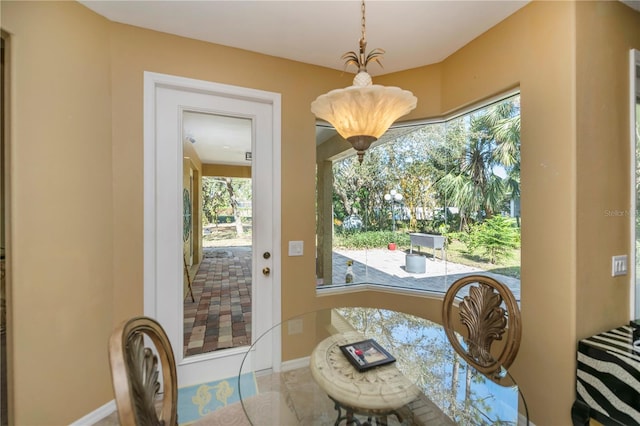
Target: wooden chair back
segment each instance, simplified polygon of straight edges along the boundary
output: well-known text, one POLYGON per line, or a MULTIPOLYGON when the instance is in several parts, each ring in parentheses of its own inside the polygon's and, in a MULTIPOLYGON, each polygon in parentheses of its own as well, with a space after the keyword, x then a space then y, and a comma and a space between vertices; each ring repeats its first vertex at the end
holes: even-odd
POLYGON ((177 425, 177 378, 175 361, 171 345, 162 326, 152 318, 142 316, 133 318, 124 322, 113 331, 109 341, 109 355, 113 386, 120 424, 124 426, 140 426, 177 425), (150 348, 144 346, 144 336, 149 338, 155 347, 156 353, 150 348), (159 377, 161 372, 163 381, 161 400, 159 377))
POLYGON ((449 340, 454 348, 465 360, 486 376, 495 377, 500 373, 502 366, 506 369, 512 364, 518 352, 521 338, 521 315, 516 299, 508 287, 493 278, 482 275, 470 275, 455 281, 447 291, 443 303, 443 325, 449 340), (494 341, 503 339, 506 334, 502 350, 496 357, 491 350, 494 341), (468 292, 459 303, 455 302, 466 287, 468 292), (462 331, 465 346, 459 340, 456 330, 462 331), (458 315, 454 315, 456 303, 458 307, 458 315), (466 336, 463 332, 466 327, 466 336))

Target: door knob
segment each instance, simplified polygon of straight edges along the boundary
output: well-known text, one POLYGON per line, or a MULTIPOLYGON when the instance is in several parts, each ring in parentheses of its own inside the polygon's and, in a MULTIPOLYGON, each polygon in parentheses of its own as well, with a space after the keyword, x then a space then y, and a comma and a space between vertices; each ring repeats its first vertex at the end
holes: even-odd
POLYGON ((268 276, 270 273, 270 268, 268 267, 264 267, 262 271, 265 276, 268 276))

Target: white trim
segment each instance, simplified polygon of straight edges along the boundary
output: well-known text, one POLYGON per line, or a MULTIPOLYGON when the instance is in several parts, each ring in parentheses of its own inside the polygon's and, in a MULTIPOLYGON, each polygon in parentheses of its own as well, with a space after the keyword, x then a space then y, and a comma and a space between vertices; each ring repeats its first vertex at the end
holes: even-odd
MULTIPOLYGON (((155 188, 155 158, 156 154, 155 139, 155 122, 154 118, 155 104, 155 87, 162 82, 155 74, 144 72, 143 127, 143 225, 143 247, 155 247, 155 232, 156 226, 155 207, 156 203, 155 188)), ((143 312, 150 315, 156 312, 156 291, 155 284, 156 280, 155 267, 156 261, 155 250, 143 250, 143 280, 144 284, 143 295, 143 312)))
POLYGON ((93 425, 102 420, 108 416, 116 412, 116 404, 115 400, 112 400, 90 413, 70 424, 70 426, 86 426, 93 425))
POLYGON ((316 292, 316 296, 330 296, 335 295, 371 291, 375 291, 383 293, 396 294, 401 294, 414 296, 440 298, 441 300, 444 296, 444 293, 396 286, 391 286, 383 284, 369 283, 362 283, 358 284, 338 285, 330 285, 317 287, 316 292))
POLYGON ((522 413, 519 413, 518 416, 518 426, 522 425, 523 426, 536 426, 531 420, 522 415, 522 413))
POLYGON ((635 301, 640 295, 636 290, 636 286, 637 273, 636 268, 638 254, 636 248, 636 211, 637 211, 635 190, 636 186, 636 162, 640 160, 636 156, 636 146, 637 142, 635 139, 636 127, 636 96, 640 96, 640 84, 637 84, 636 67, 640 65, 640 51, 635 49, 630 49, 629 56, 629 114, 630 119, 629 123, 630 153, 630 229, 630 245, 629 268, 630 320, 640 318, 640 301, 635 301))
POLYGON ((284 372, 290 371, 302 368, 307 368, 310 364, 310 357, 309 356, 296 359, 283 362, 281 366, 281 371, 284 372))
MULTIPOLYGON (((272 179, 269 185, 272 222, 267 228, 270 235, 258 243, 254 233, 254 252, 271 251, 271 258, 267 260, 254 255, 253 270, 258 271, 268 265, 272 271, 269 281, 272 302, 265 313, 272 323, 259 325, 268 327, 281 321, 281 201, 281 95, 277 93, 145 71, 144 76, 144 214, 144 314, 156 318, 165 315, 182 316, 182 307, 176 304, 175 309, 180 309, 180 315, 173 312, 174 307, 166 308, 167 294, 159 294, 157 287, 159 281, 171 279, 168 275, 173 275, 173 269, 166 266, 174 257, 166 241, 173 242, 179 229, 171 229, 159 221, 173 222, 164 215, 158 215, 158 206, 174 202, 169 197, 178 192, 170 190, 158 191, 159 181, 158 167, 163 170, 164 175, 176 172, 171 164, 165 171, 163 164, 171 161, 171 153, 166 146, 157 147, 158 141, 163 135, 157 133, 157 123, 167 111, 157 107, 169 89, 195 96, 203 95, 226 99, 230 102, 252 104, 257 106, 255 110, 262 114, 263 131, 271 135, 271 150, 262 158, 269 158, 272 179), (156 233, 158 228, 162 228, 165 235, 159 237, 156 233), (267 107, 271 112, 267 115, 267 107)), ((212 376, 228 369, 221 354, 212 353, 187 359, 178 351, 176 355, 180 385, 185 386, 203 378, 196 375, 195 365, 202 361, 215 358, 221 364, 219 369, 211 370, 212 376)), ((177 341, 176 337, 182 328, 182 320, 179 324, 163 324, 170 338, 177 341)), ((271 365, 278 365, 281 359, 280 345, 273 341, 271 365)), ((247 348, 237 351, 225 351, 225 356, 241 355, 247 348)), ((259 330, 257 319, 254 315, 253 330, 259 330)), ((181 266, 176 274, 183 275, 181 266)), ((176 181, 182 181, 180 172, 176 181)), ((263 357, 265 365, 270 361, 263 357)), ((180 161, 178 171, 182 165, 180 161)), ((213 377, 206 380, 217 379, 213 377)))

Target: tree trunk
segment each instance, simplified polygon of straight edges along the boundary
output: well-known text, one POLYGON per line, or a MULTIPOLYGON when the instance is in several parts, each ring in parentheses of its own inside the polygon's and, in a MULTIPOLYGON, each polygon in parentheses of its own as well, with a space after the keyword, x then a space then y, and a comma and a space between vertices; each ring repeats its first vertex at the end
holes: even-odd
POLYGON ((232 214, 234 218, 237 236, 240 237, 243 235, 243 228, 240 215, 239 216, 238 202, 233 188, 231 183, 231 179, 225 179, 227 189, 229 193, 230 197, 230 202, 232 210, 232 214))
POLYGON ((458 384, 459 368, 460 364, 459 361, 458 356, 454 354, 454 362, 452 374, 451 393, 451 403, 450 412, 454 412, 455 408, 455 404, 457 393, 458 384))

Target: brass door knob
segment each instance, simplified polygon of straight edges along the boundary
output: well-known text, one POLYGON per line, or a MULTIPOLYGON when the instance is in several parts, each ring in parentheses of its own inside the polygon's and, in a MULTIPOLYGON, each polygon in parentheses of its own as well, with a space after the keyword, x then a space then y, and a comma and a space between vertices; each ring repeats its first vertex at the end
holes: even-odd
POLYGON ((270 273, 270 269, 269 267, 265 267, 264 269, 263 267, 262 273, 266 276, 268 276, 270 273))

